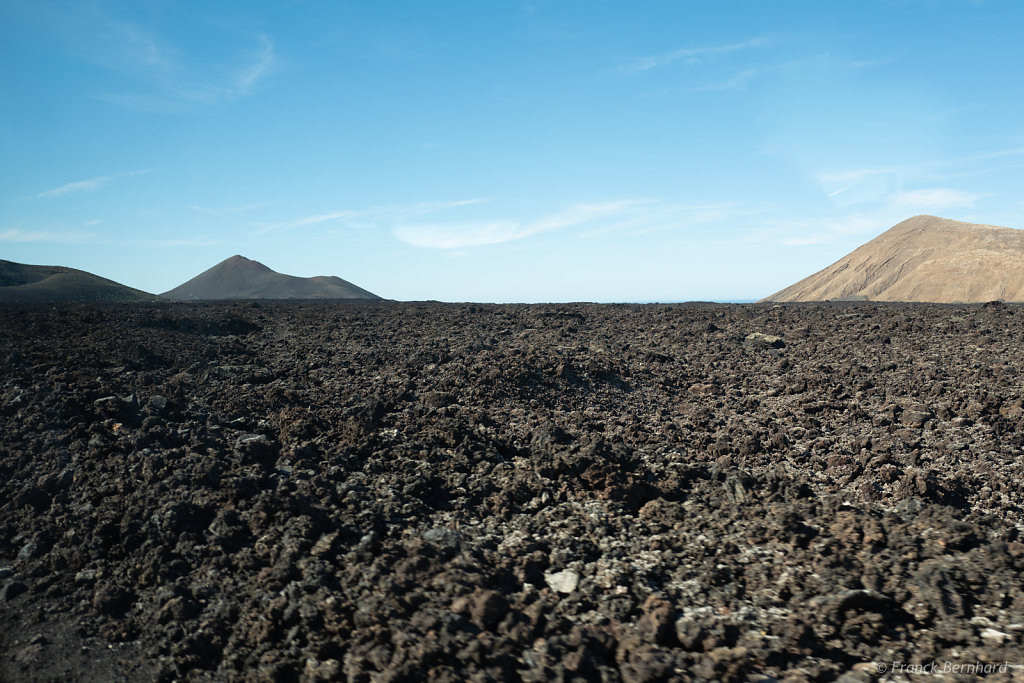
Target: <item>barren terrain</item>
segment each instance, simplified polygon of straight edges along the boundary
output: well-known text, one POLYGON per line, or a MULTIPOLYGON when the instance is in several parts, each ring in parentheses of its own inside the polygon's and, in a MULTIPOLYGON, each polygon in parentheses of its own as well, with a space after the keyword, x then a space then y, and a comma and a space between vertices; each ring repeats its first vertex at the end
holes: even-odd
POLYGON ((279 273, 262 264, 239 255, 234 255, 175 288, 162 294, 161 297, 176 300, 308 300, 376 300, 380 297, 336 276, 298 277, 279 273))
POLYGON ((350 681, 563 680, 906 680, 911 667, 989 666, 963 679, 1021 680, 1024 670, 1024 546, 1020 483, 1024 477, 1024 310, 1013 306, 807 305, 599 305, 286 304, 253 303, 14 307, 0 308, 0 681, 183 680, 350 681))
POLYGON ((863 300, 897 302, 980 303, 996 300, 1024 302, 1024 230, 962 222, 925 215, 914 217, 900 223, 824 269, 770 296, 768 300, 781 302, 843 300, 863 300))
POLYGON ((22 264, 0 259, 0 305, 15 303, 22 304, 103 302, 107 303, 145 301, 154 300, 155 296, 81 270, 58 266, 46 266, 22 264))

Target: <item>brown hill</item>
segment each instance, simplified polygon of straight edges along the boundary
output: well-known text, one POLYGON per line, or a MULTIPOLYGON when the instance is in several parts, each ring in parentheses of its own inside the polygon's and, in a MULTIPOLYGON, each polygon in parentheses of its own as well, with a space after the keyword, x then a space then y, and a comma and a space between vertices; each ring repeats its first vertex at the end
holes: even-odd
POLYGON ((916 216, 900 223, 826 268, 768 297, 764 301, 863 300, 950 303, 984 302, 993 300, 1024 301, 1024 230, 960 222, 931 216, 916 216))
POLYGON ((0 259, 0 303, 116 302, 141 301, 155 299, 155 296, 81 270, 58 266, 27 265, 0 259))
POLYGON ((381 298, 338 277, 322 276, 304 278, 279 273, 258 262, 236 254, 181 285, 160 295, 165 298, 184 300, 265 299, 275 300, 288 299, 321 299, 376 300, 381 298))

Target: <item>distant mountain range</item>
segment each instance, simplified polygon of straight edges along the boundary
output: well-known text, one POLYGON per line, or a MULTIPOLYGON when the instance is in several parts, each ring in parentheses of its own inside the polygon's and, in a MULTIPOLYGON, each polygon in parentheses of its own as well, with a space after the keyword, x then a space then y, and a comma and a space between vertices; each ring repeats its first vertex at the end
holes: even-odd
POLYGON ((379 300, 378 296, 338 277, 320 276, 305 278, 278 273, 258 262, 236 254, 181 285, 160 295, 164 298, 182 300, 265 299, 269 300, 314 299, 379 300))
POLYGON ((0 303, 117 302, 152 301, 160 299, 189 300, 380 300, 378 296, 337 277, 323 276, 304 278, 277 273, 261 263, 236 255, 158 297, 87 272, 66 267, 30 265, 0 260, 0 303))
POLYGON ((65 303, 86 302, 125 302, 155 300, 155 296, 81 270, 58 266, 27 265, 0 259, 0 303, 36 303, 59 302, 65 303))
POLYGON ((986 302, 995 300, 1024 301, 1024 230, 962 222, 923 215, 902 222, 820 271, 768 297, 766 301, 792 302, 803 301, 855 300, 950 303, 986 302))
MULTIPOLYGON (((1024 301, 1024 230, 960 222, 931 216, 916 216, 900 223, 824 269, 764 299, 779 302, 851 300, 953 303, 975 303, 995 300, 1024 301)), ((171 300, 331 300, 364 301, 380 300, 378 296, 343 279, 334 276, 298 277, 279 273, 258 262, 236 254, 159 297, 171 300)), ((66 267, 29 265, 0 260, 0 303, 91 302, 123 302, 157 300, 155 296, 86 272, 66 267)))

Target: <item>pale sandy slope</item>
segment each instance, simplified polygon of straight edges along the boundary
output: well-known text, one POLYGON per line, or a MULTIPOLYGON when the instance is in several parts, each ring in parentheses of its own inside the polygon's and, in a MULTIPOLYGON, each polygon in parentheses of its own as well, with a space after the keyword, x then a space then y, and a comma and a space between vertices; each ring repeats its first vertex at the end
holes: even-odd
POLYGON ((1024 230, 960 222, 931 216, 917 216, 900 223, 826 268, 768 297, 765 301, 817 301, 843 299, 866 299, 880 301, 935 302, 941 303, 1002 301, 1024 301, 1024 230))

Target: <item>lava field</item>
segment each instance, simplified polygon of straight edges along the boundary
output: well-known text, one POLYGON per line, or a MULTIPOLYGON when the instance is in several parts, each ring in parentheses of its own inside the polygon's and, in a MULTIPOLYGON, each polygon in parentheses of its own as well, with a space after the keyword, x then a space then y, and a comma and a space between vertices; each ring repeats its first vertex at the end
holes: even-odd
POLYGON ((875 304, 486 305, 422 303, 316 304, 253 303, 68 305, 0 308, 0 681, 796 681, 951 680, 1024 680, 1024 352, 1024 307, 875 304))

